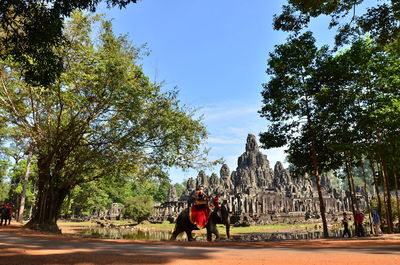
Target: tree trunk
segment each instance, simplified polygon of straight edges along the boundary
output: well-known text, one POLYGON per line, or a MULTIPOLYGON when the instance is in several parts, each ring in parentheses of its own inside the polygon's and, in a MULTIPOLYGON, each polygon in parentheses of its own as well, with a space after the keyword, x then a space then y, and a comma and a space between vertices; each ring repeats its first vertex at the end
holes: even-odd
POLYGON ((26 225, 26 227, 37 230, 60 233, 57 225, 57 221, 59 217, 61 207, 64 200, 69 190, 64 190, 54 187, 47 187, 49 188, 39 189, 42 191, 38 193, 38 198, 35 205, 36 210, 32 218, 26 225))
POLYGON ((33 209, 33 203, 30 208, 29 215, 29 221, 32 217, 33 209))
POLYGON ((329 237, 329 233, 327 223, 325 212, 326 212, 320 183, 319 170, 318 171, 317 157, 314 142, 312 142, 311 151, 312 162, 314 170, 315 179, 317 187, 318 194, 320 207, 320 212, 322 220, 323 226, 323 230, 324 238, 328 238, 329 237))
POLYGON ((20 196, 20 200, 18 214, 16 219, 17 221, 22 223, 23 222, 23 218, 25 206, 26 193, 30 171, 32 156, 32 151, 30 151, 27 160, 27 165, 25 174, 23 180, 23 188, 20 196))
POLYGON ((349 189, 351 202, 351 206, 353 215, 353 220, 355 220, 356 211, 355 207, 356 203, 356 199, 354 193, 354 186, 353 188, 354 182, 351 181, 352 176, 351 169, 349 164, 349 160, 347 152, 345 152, 345 164, 347 176, 349 189))
POLYGON ((364 161, 365 160, 361 159, 361 167, 363 176, 364 188, 365 193, 366 197, 367 209, 369 218, 371 233, 373 233, 373 225, 371 213, 371 209, 370 205, 368 192, 367 187, 366 173, 365 172, 364 161))
POLYGON ((35 211, 32 218, 25 226, 32 229, 58 233, 60 233, 57 224, 57 220, 59 217, 61 206, 70 189, 69 187, 65 187, 62 182, 60 176, 55 176, 50 174, 50 164, 44 159, 38 159, 38 170, 39 168, 38 176, 39 180, 38 185, 38 193, 35 204, 35 211))
POLYGON ((386 212, 388 228, 388 233, 393 233, 392 211, 391 202, 391 196, 388 182, 386 166, 379 153, 378 154, 380 167, 381 167, 382 176, 383 184, 384 195, 386 203, 386 212))
POLYGON ((379 189, 378 177, 377 176, 374 164, 374 162, 371 157, 368 157, 370 167, 372 171, 373 177, 374 186, 376 195, 377 196, 378 208, 378 213, 381 218, 382 215, 382 204, 379 189))
POLYGON ((395 186, 396 202, 397 210, 397 214, 399 222, 400 222, 400 205, 399 201, 398 186, 398 178, 396 173, 394 170, 394 176, 395 186))

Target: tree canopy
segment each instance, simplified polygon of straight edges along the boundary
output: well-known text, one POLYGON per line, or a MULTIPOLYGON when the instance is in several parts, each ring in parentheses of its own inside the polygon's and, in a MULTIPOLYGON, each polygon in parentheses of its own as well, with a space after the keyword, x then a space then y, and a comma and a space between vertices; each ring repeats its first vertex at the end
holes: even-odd
POLYGON ((288 0, 286 5, 283 6, 281 14, 274 16, 274 28, 278 30, 297 32, 301 30, 307 26, 312 18, 326 15, 331 17, 329 28, 337 27, 338 33, 335 40, 337 45, 350 42, 352 37, 358 38, 360 34, 368 33, 380 44, 385 44, 395 42, 399 45, 400 29, 400 4, 398 0, 378 1, 374 7, 367 8, 364 13, 362 5, 367 1, 361 0, 324 0, 320 1, 302 0, 288 0))
MULTIPOLYGON (((17 0, 15 1, 1 1, 0 6, 0 58, 4 60, 13 60, 21 65, 23 76, 26 82, 37 85, 39 84, 45 86, 53 83, 63 70, 64 65, 62 56, 56 52, 58 46, 67 40, 63 35, 63 31, 64 19, 70 16, 74 9, 94 11, 101 0, 43 0, 39 1, 33 0, 17 0)), ((130 3, 136 3, 136 0, 106 0, 108 7, 117 6, 121 9, 130 3)))
POLYGON ((37 158, 38 178, 38 195, 35 213, 28 226, 49 230, 57 230, 56 223, 64 199, 72 188, 76 185, 105 177, 118 176, 128 176, 132 178, 141 178, 151 176, 166 177, 165 169, 172 166, 187 168, 192 167, 205 156, 200 146, 207 135, 205 128, 200 120, 194 118, 194 111, 180 105, 176 91, 162 91, 161 86, 150 82, 137 62, 139 50, 131 46, 125 36, 114 36, 110 21, 103 21, 99 16, 91 17, 78 12, 72 14, 72 19, 65 28, 65 35, 68 41, 56 51, 65 64, 65 70, 52 86, 36 86, 26 82, 21 69, 12 61, 3 61, 0 74, 2 85, 0 92, 1 109, 0 115, 14 131, 28 142, 37 158), (91 39, 93 25, 97 22, 101 24, 98 39, 91 39))

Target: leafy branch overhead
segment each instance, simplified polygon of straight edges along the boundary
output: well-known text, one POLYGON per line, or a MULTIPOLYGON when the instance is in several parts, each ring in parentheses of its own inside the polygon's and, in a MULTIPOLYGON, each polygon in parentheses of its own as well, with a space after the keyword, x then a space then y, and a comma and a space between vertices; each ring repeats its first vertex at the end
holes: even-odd
MULTIPOLYGON (((95 11, 97 6, 102 1, 98 0, 82 0, 78 1, 70 0, 16 0, 14 1, 1 1, 0 6, 0 58, 4 60, 13 60, 21 66, 23 70, 23 77, 29 83, 36 85, 48 85, 53 83, 63 70, 64 66, 63 57, 56 52, 58 46, 63 44, 67 40, 63 34, 63 25, 65 18, 69 17, 74 9, 95 11)), ((108 7, 118 6, 120 9, 131 3, 136 3, 136 0, 106 0, 108 7)))
POLYGON ((306 0, 288 0, 286 5, 282 6, 282 12, 274 17, 274 28, 278 30, 298 32, 307 27, 312 18, 323 16, 330 16, 331 20, 329 24, 329 28, 337 27, 337 34, 335 40, 338 46, 347 43, 361 34, 369 33, 379 44, 385 44, 394 42, 398 42, 400 35, 400 2, 396 0, 384 1, 377 1, 376 5, 368 8, 364 11, 363 5, 368 1, 360 0, 324 0, 320 1, 306 0))

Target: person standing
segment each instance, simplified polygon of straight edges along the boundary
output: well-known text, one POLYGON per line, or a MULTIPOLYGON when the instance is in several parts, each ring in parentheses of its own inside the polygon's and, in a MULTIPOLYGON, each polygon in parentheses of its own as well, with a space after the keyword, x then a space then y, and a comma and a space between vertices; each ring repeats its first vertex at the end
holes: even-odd
POLYGON ((10 208, 8 203, 5 203, 1 209, 0 210, 0 225, 3 225, 3 220, 4 222, 4 226, 6 226, 8 220, 8 224, 10 224, 11 218, 11 208, 10 208))
POLYGON ((349 223, 349 220, 347 216, 346 212, 343 213, 343 218, 342 223, 344 227, 343 233, 343 237, 345 237, 345 235, 347 235, 349 239, 351 236, 351 234, 348 227, 349 223))
POLYGON ((373 222, 375 233, 374 233, 377 237, 377 235, 381 235, 383 234, 381 229, 380 227, 381 223, 380 221, 380 217, 376 210, 373 210, 372 213, 373 222))
POLYGON ((356 235, 356 236, 361 237, 365 236, 363 226, 364 215, 359 211, 358 210, 355 216, 356 235))

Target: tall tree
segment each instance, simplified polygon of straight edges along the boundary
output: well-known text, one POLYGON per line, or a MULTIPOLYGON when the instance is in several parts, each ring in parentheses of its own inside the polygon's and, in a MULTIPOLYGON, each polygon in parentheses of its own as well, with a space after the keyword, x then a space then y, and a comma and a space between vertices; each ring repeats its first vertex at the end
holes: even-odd
POLYGON ((272 77, 268 83, 263 85, 263 106, 260 112, 262 117, 264 117, 271 123, 268 127, 268 131, 261 134, 260 142, 267 148, 283 146, 287 144, 292 145, 298 145, 299 142, 308 149, 306 160, 308 157, 307 169, 312 169, 318 192, 319 201, 324 233, 324 238, 329 236, 325 214, 325 207, 320 184, 320 170, 321 158, 323 154, 318 148, 320 143, 318 135, 319 118, 315 103, 318 95, 322 88, 318 80, 318 70, 320 66, 330 55, 327 47, 317 48, 315 44, 315 40, 310 31, 299 36, 290 38, 287 43, 276 46, 274 52, 270 53, 267 73, 272 77))
POLYGON ((165 177, 165 169, 170 166, 191 167, 204 155, 200 145, 206 136, 206 130, 199 120, 193 118, 193 112, 180 106, 175 91, 162 92, 159 85, 151 83, 137 64, 138 50, 132 47, 126 37, 113 35, 110 22, 101 21, 99 39, 91 40, 93 23, 101 18, 85 16, 80 13, 74 13, 64 32, 68 41, 65 46, 59 48, 57 52, 63 59, 66 70, 54 85, 43 87, 26 83, 19 68, 11 62, 3 62, 1 70, 0 115, 32 144, 32 153, 37 157, 38 179, 38 194, 34 214, 27 227, 51 231, 59 231, 56 223, 62 203, 72 188, 79 184, 110 176, 128 176, 137 177, 156 176, 165 177))
MULTIPOLYGON (((323 75, 324 92, 317 103, 321 106, 321 115, 327 116, 326 125, 331 128, 331 133, 325 140, 327 145, 338 152, 344 153, 349 176, 349 186, 352 186, 351 166, 357 161, 368 158, 375 178, 379 177, 381 181, 375 180, 375 185, 381 183, 384 193, 384 199, 388 220, 392 220, 391 215, 390 195, 391 191, 390 168, 388 161, 399 155, 391 146, 395 146, 398 141, 398 127, 400 115, 398 107, 399 97, 398 82, 399 60, 396 54, 384 49, 375 42, 368 39, 359 39, 346 50, 331 59, 323 75), (379 166, 379 171, 375 164, 375 160, 379 166)), ((379 199, 379 189, 375 186, 377 194, 379 199)), ((391 221, 388 221, 390 231, 391 221)))

